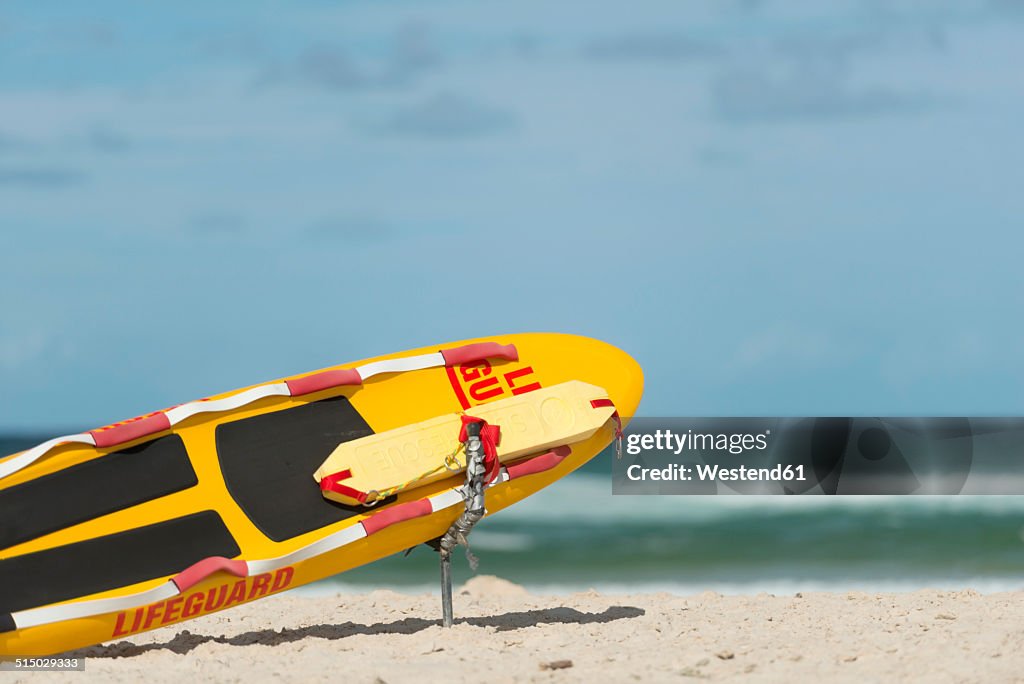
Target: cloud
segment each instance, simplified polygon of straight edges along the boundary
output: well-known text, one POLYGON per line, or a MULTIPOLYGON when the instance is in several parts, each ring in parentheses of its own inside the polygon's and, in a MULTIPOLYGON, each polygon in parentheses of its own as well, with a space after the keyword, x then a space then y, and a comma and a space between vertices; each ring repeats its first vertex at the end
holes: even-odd
POLYGON ((769 328, 756 332, 740 342, 733 355, 730 366, 733 370, 742 373, 764 368, 785 369, 797 366, 807 368, 828 366, 850 356, 852 350, 833 337, 818 330, 785 324, 780 324, 769 328))
POLYGON ((858 28, 845 28, 839 31, 791 32, 774 40, 770 47, 774 54, 794 61, 799 64, 829 63, 839 65, 847 65, 855 55, 867 55, 874 58, 887 54, 902 53, 924 49, 933 52, 944 52, 948 50, 947 22, 938 16, 920 19, 902 26, 878 22, 858 28))
POLYGON ((86 174, 76 169, 62 168, 32 168, 0 167, 0 186, 27 187, 53 189, 59 189, 83 183, 87 178, 86 174))
POLYGON ((391 56, 391 68, 400 73, 409 74, 437 67, 443 62, 440 51, 434 43, 429 27, 425 24, 418 22, 411 22, 401 26, 397 32, 391 56))
POLYGON ((855 59, 867 58, 876 59, 885 53, 893 54, 924 50, 937 53, 946 50, 945 27, 938 18, 899 27, 877 21, 861 26, 846 26, 831 30, 785 32, 759 47, 755 42, 745 60, 726 64, 711 84, 711 100, 714 111, 722 119, 733 122, 760 122, 835 119, 918 112, 940 106, 941 99, 929 93, 885 85, 860 85, 853 79, 855 59))
POLYGON ((721 74, 711 83, 712 108, 721 119, 732 123, 772 122, 801 120, 824 120, 901 113, 911 113, 930 108, 937 104, 937 100, 929 95, 901 92, 882 86, 855 88, 849 83, 846 70, 842 67, 817 65, 816 67, 799 66, 787 73, 777 74, 758 69, 733 69, 721 74))
POLYGON ((411 106, 398 110, 380 130, 392 134, 421 137, 442 138, 470 137, 494 134, 515 128, 516 118, 511 112, 484 104, 460 95, 449 93, 439 93, 411 106))
POLYGON ((1018 17, 1024 17, 1024 0, 990 0, 989 4, 991 8, 997 12, 1018 17))
POLYGON ((734 0, 736 8, 744 12, 755 12, 761 9, 766 4, 765 0, 734 0))
POLYGON ((603 38, 591 41, 583 48, 584 55, 594 60, 644 60, 667 61, 702 59, 722 55, 722 49, 715 44, 694 39, 682 34, 672 33, 637 33, 603 38))
POLYGON ((306 48, 290 63, 275 65, 265 70, 257 80, 258 87, 284 84, 299 84, 333 90, 377 89, 399 87, 409 85, 421 74, 437 67, 442 62, 441 53, 435 46, 427 25, 415 22, 402 25, 398 30, 385 56, 378 60, 356 59, 345 46, 323 42, 306 48))
POLYGON ((121 153, 131 148, 131 141, 125 136, 105 126, 96 126, 89 130, 87 134, 87 139, 90 145, 95 149, 101 152, 108 153, 121 153))
POLYGON ((1019 347, 1017 339, 1001 345, 984 333, 972 330, 950 332, 933 340, 927 345, 896 344, 885 352, 881 361, 881 372, 886 381, 894 386, 902 388, 924 381, 959 376, 976 378, 981 374, 991 372, 1010 372, 1020 365, 1016 355, 1008 354, 1003 351, 1019 347), (1007 363, 1008 358, 1015 361, 1007 363))
POLYGON ((701 165, 710 166, 734 166, 743 162, 743 156, 737 149, 718 143, 708 143, 698 146, 695 150, 695 157, 701 165))
POLYGON ((854 54, 872 51, 876 52, 886 46, 887 36, 880 30, 841 33, 815 32, 792 33, 775 41, 773 48, 775 53, 804 64, 828 62, 844 65, 854 54))
POLYGON ((11 134, 0 131, 0 154, 7 153, 14 155, 24 153, 49 151, 54 153, 67 152, 69 148, 86 148, 105 153, 121 153, 133 146, 129 138, 105 125, 96 125, 84 129, 79 132, 65 135, 55 132, 30 138, 11 134))
POLYGON ((38 330, 17 332, 9 331, 4 334, 0 335, 0 369, 13 370, 43 357, 51 342, 49 336, 38 330))
POLYGON ((32 143, 18 137, 13 136, 0 132, 0 153, 17 152, 27 151, 33 147, 32 143))
POLYGON ((306 233, 309 237, 318 240, 328 240, 340 242, 347 246, 358 247, 387 241, 397 236, 397 231, 390 225, 377 219, 349 217, 345 218, 335 217, 318 221, 307 228, 306 233))
MULTIPOLYGON (((71 148, 89 149, 110 154, 125 152, 133 146, 130 139, 106 126, 97 125, 69 135, 54 134, 29 138, 8 134, 0 130, 0 154, 6 154, 28 160, 27 153, 65 153, 71 148)), ((6 175, 3 181, 12 184, 56 184, 77 182, 83 179, 83 174, 65 169, 0 169, 0 175, 6 175)))
POLYGON ((211 57, 224 58, 263 59, 269 57, 271 53, 271 47, 265 38, 257 34, 232 31, 228 33, 219 33, 211 35, 205 35, 198 39, 197 44, 202 53, 211 57))
POLYGON ((55 38, 61 41, 91 47, 110 47, 118 44, 122 41, 120 34, 116 27, 109 23, 98 21, 86 20, 58 26, 54 31, 55 38))
POLYGON ((318 45, 304 51, 298 58, 293 66, 271 77, 270 81, 292 81, 336 90, 366 87, 372 79, 361 71, 343 48, 326 45, 318 45))
POLYGON ((232 236, 245 232, 247 225, 245 218, 237 214, 213 212, 195 215, 188 224, 188 228, 191 233, 205 237, 232 236))

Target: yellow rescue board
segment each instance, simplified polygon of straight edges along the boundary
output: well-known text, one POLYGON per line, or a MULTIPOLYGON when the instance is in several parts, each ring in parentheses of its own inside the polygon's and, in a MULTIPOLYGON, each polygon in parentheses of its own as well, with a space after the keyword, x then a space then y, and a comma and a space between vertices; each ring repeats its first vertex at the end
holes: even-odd
MULTIPOLYGON (((0 522, 13 523, 7 530, 36 525, 35 532, 0 544, 0 611, 0 656, 53 654, 168 626, 325 578, 397 553, 443 534, 459 514, 458 506, 432 508, 406 520, 396 513, 416 508, 424 498, 448 497, 465 479, 459 473, 398 494, 393 502, 369 508, 347 506, 324 499, 312 474, 342 442, 399 429, 458 411, 475 415, 492 403, 577 380, 604 389, 625 423, 636 411, 644 387, 641 367, 624 351, 601 341, 574 335, 530 333, 486 337, 431 345, 220 394, 121 425, 119 435, 141 435, 115 445, 62 442, 22 467, 27 451, 0 459, 0 500, 68 477, 73 488, 18 500, 47 514, 3 520, 7 508, 0 504, 0 522), (162 530, 180 520, 192 526, 212 518, 234 548, 214 554, 225 557, 183 582, 180 592, 168 584, 202 558, 183 555, 180 563, 140 575, 135 566, 153 566, 147 554, 121 543, 141 531, 162 530), (87 492, 73 485, 81 470, 114 462, 130 464, 142 458, 142 486, 159 489, 148 467, 162 459, 177 463, 179 488, 128 502, 138 487, 111 482, 92 486, 99 494, 93 511, 68 503, 67 491, 87 492), (483 344, 514 347, 516 354, 452 363, 421 370, 362 375, 367 369, 403 366, 418 355, 436 355, 440 350, 483 344), (134 607, 109 609, 101 613, 52 621, 52 616, 86 603, 107 606, 165 590, 167 594, 134 607), (298 457, 307 460, 287 483, 302 495, 275 496, 283 483, 275 479, 298 457), (50 591, 50 577, 86 578, 77 594, 50 591), (121 548, 118 553, 77 560, 98 541, 121 548), (30 626, 22 618, 41 604, 50 617, 30 626), (326 429, 310 429, 308 420, 330 420, 326 429), (357 383, 321 387, 323 378, 357 383), (42 567, 43 572, 14 572, 19 567, 42 567), (124 500, 115 511, 106 500, 119 497, 124 500), (302 446, 309 439, 322 442, 316 449, 302 446), (26 600, 31 589, 43 600, 26 600)), ((569 454, 549 468, 495 484, 486 491, 487 515, 493 514, 567 475, 603 450, 614 438, 614 421, 607 421, 596 432, 569 445, 569 454)), ((164 547, 153 545, 154 555, 165 553, 164 547)))
MULTIPOLYGON (((447 461, 456 446, 463 412, 456 412, 379 434, 340 444, 313 475, 318 484, 326 476, 347 471, 345 486, 369 496, 363 501, 336 491, 322 490, 325 497, 349 505, 372 502, 396 491, 419 487, 448 477, 464 468, 447 461)), ((575 380, 495 401, 473 410, 473 416, 501 429, 497 453, 503 464, 554 447, 575 443, 589 438, 611 418, 615 410, 608 398, 607 392, 601 387, 575 380)))

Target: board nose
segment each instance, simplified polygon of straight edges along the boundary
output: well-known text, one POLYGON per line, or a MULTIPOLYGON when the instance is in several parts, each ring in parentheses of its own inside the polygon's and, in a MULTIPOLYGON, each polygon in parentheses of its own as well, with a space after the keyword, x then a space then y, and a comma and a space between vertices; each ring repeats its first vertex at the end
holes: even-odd
POLYGON ((644 386, 644 378, 643 371, 639 363, 628 353, 610 344, 598 341, 594 341, 604 347, 604 352, 609 358, 608 367, 601 372, 607 376, 603 383, 624 422, 636 415, 642 397, 644 386))
POLYGON ((630 354, 609 343, 589 337, 567 335, 560 346, 565 355, 567 368, 581 369, 581 374, 575 378, 603 387, 607 392, 624 422, 635 416, 642 397, 644 386, 644 375, 641 366, 630 354))

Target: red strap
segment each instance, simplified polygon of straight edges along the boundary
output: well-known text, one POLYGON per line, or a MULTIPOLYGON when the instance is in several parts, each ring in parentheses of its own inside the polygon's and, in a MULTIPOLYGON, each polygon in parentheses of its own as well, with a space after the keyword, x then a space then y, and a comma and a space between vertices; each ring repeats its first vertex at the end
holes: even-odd
POLYGON ((459 365, 472 363, 485 360, 489 358, 498 358, 511 361, 518 361, 518 353, 514 344, 504 345, 494 342, 484 342, 471 344, 440 351, 445 361, 445 365, 449 367, 459 365))
POLYGON ((508 466, 506 469, 511 480, 528 475, 546 471, 555 467, 559 464, 572 452, 569 446, 561 446, 553 449, 549 452, 529 459, 520 463, 508 466))
POLYGON ((347 469, 323 477, 320 482, 320 487, 322 491, 331 491, 356 500, 360 503, 365 503, 367 498, 367 494, 348 486, 340 484, 341 481, 348 479, 352 476, 351 470, 347 469))
POLYGON ((373 514, 361 522, 368 536, 378 531, 396 523, 431 514, 433 509, 429 499, 422 499, 388 507, 373 514))
POLYGON ((483 444, 485 457, 484 461, 486 476, 485 485, 492 482, 500 475, 500 463, 498 459, 497 446, 500 442, 500 426, 488 424, 486 420, 467 415, 461 415, 462 424, 458 438, 460 442, 465 442, 468 438, 466 426, 472 423, 481 423, 480 437, 483 444))
POLYGON ((334 387, 349 385, 361 385, 362 379, 357 369, 336 369, 316 373, 305 377, 289 379, 285 381, 291 396, 296 397, 334 387))
POLYGON ((100 448, 118 445, 124 443, 159 432, 171 429, 170 421, 164 412, 157 412, 147 416, 125 422, 109 428, 94 430, 90 432, 95 441, 96 446, 100 448))
POLYGON ((181 593, 193 586, 216 572, 223 571, 238 577, 246 577, 248 573, 247 563, 243 560, 232 560, 219 556, 213 556, 201 560, 195 563, 171 579, 181 593))

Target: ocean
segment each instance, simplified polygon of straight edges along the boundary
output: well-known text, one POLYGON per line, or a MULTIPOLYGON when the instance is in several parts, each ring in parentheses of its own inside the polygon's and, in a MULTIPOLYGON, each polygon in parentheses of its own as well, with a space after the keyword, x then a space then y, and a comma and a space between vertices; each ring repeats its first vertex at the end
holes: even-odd
MULTIPOLYGON (((965 589, 987 592, 1024 588, 1024 496, 612 496, 608 452, 577 472, 524 501, 481 522, 471 536, 472 550, 480 558, 478 572, 497 575, 544 594, 594 589, 605 592, 740 593, 815 591, 910 591, 923 588, 965 589)), ((327 580, 323 589, 368 590, 384 586, 402 591, 419 592, 436 588, 436 555, 425 546, 404 557, 399 555, 327 580)), ((455 556, 455 581, 463 581, 472 576, 464 559, 455 556)))
MULTIPOLYGON (((500 576, 543 594, 581 591, 697 593, 708 590, 724 593, 790 593, 798 591, 910 591, 924 588, 965 589, 989 592, 1024 588, 1024 496, 612 496, 610 454, 608 450, 576 472, 526 500, 481 522, 471 536, 472 550, 479 558, 478 573, 500 576)), ((437 554, 424 545, 406 555, 400 554, 325 580, 304 590, 308 593, 363 592, 384 588, 412 594, 438 590, 437 554)), ((0 436, 0 453, 11 453, 39 442, 35 436, 0 436)), ((455 582, 462 582, 473 576, 460 550, 453 559, 455 582)))

